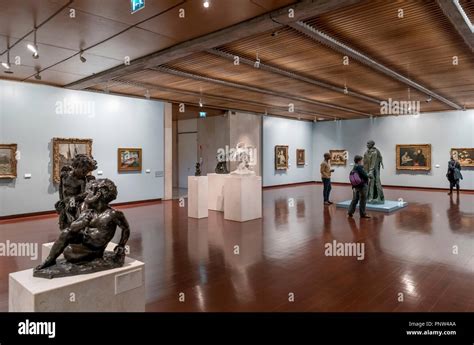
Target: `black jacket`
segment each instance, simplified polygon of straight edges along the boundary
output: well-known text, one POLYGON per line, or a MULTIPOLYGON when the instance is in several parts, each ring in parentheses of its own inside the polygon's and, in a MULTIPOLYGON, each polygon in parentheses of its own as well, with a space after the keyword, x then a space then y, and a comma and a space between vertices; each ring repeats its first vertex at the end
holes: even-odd
POLYGON ((367 174, 364 169, 362 165, 360 165, 356 164, 353 169, 353 170, 357 171, 357 172, 359 176, 364 182, 366 184, 367 184, 369 179, 367 174))

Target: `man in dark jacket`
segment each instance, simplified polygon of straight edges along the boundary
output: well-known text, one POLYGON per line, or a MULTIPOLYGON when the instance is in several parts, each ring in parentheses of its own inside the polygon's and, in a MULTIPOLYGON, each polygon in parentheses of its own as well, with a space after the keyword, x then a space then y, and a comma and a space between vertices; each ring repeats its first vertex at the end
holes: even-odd
POLYGON ((353 186, 353 198, 348 210, 348 216, 352 217, 355 212, 357 204, 359 203, 359 210, 361 218, 371 218, 366 213, 366 208, 368 185, 369 177, 364 169, 362 165, 362 158, 359 154, 354 157, 354 162, 355 164, 353 169, 359 176, 362 181, 362 183, 357 186, 353 186))
POLYGON ((461 167, 460 163, 451 156, 451 158, 449 162, 448 163, 448 170, 447 175, 446 175, 450 183, 450 192, 447 194, 450 195, 453 193, 453 188, 456 187, 456 190, 459 195, 460 184, 459 183, 462 178, 463 178, 461 172, 461 167))

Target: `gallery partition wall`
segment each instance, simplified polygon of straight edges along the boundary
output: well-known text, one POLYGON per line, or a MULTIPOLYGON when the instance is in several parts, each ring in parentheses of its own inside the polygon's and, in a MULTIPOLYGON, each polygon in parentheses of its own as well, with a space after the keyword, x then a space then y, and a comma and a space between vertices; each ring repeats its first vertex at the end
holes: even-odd
POLYGON ((163 198, 163 154, 164 150, 163 131, 163 102, 88 92, 74 91, 53 87, 0 80, 0 125, 1 143, 17 143, 18 175, 16 179, 0 179, 0 216, 50 211, 57 200, 57 185, 52 182, 53 157, 52 138, 65 138, 92 139, 92 154, 99 164, 95 174, 99 177, 113 179, 117 185, 119 192, 116 202, 128 202, 163 198), (140 148, 142 153, 142 167, 140 171, 118 171, 118 148, 140 148))

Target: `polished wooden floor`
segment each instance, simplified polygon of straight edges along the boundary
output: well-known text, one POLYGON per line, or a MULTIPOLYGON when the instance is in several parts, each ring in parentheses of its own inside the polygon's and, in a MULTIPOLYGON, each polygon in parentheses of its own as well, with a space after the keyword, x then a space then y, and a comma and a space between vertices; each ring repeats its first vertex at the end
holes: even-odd
MULTIPOLYGON (((242 223, 224 221, 222 213, 210 211, 208 219, 198 220, 187 218, 187 208, 179 207, 178 200, 124 209, 132 228, 130 256, 146 262, 147 311, 474 311, 474 194, 465 194, 451 198, 441 191, 430 191, 386 189, 386 199, 404 198, 410 206, 392 214, 373 213, 371 220, 347 219, 345 210, 323 206, 321 185, 306 185, 264 190, 263 219, 242 223), (339 241, 365 243, 365 259, 360 261, 353 257, 325 257, 325 242, 339 241), (180 302, 179 295, 183 291, 185 298, 184 302, 180 302), (294 302, 289 301, 289 293, 294 293, 294 302), (237 256, 234 252, 236 244, 241 252, 237 256), (456 245, 459 253, 452 253, 456 245)), ((58 234, 55 217, 42 217, 24 220, 0 222, 0 242, 52 242, 58 234)), ((39 263, 28 258, 0 257, 0 311, 8 310, 8 273, 32 267, 39 263)), ((350 198, 350 188, 343 186, 333 186, 332 199, 338 201, 350 198)))

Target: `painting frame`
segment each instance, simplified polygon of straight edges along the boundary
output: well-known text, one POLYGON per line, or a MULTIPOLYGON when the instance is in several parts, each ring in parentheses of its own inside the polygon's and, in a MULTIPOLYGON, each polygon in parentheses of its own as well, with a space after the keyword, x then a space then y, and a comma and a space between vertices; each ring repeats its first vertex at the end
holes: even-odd
POLYGON ((16 156, 17 148, 17 144, 0 144, 0 150, 9 150, 10 152, 9 162, 10 168, 10 172, 5 173, 1 172, 0 173, 0 179, 13 179, 17 178, 17 161, 16 156))
POLYGON ((431 157, 432 155, 431 144, 396 144, 396 171, 402 170, 415 171, 431 171, 431 157), (426 164, 422 166, 418 165, 404 165, 402 155, 405 156, 405 153, 409 159, 414 160, 408 154, 409 150, 415 152, 421 148, 423 156, 426 161, 426 164), (423 153, 423 149, 427 150, 423 153), (426 152, 426 157, 424 156, 426 152))
POLYGON ((304 165, 306 164, 305 157, 305 149, 296 149, 296 153, 297 165, 300 166, 304 165))
POLYGON ((118 148, 117 153, 117 168, 119 173, 126 172, 141 172, 142 170, 142 163, 143 159, 142 152, 142 148, 118 148), (128 152, 126 151, 137 152, 138 154, 138 166, 124 166, 123 162, 122 161, 122 153, 128 152))
POLYGON ((468 167, 473 168, 474 166, 474 148, 451 148, 450 153, 451 156, 456 157, 457 157, 459 164, 460 162, 461 167, 468 167), (463 151, 468 153, 470 158, 470 162, 465 162, 464 159, 459 159, 459 155, 458 151, 463 151))
POLYGON ((52 179, 55 184, 60 183, 60 169, 61 171, 60 162, 60 145, 70 145, 72 144, 77 145, 79 144, 86 145, 86 150, 85 154, 92 157, 92 149, 93 139, 67 138, 60 138, 56 137, 52 139, 53 151, 53 170, 52 168, 53 175, 52 179))
POLYGON ((330 158, 330 162, 331 166, 345 166, 347 165, 348 155, 348 150, 344 149, 331 149, 333 150, 329 150, 330 158), (336 155, 342 157, 342 160, 337 160, 335 159, 336 155))
POLYGON ((275 166, 275 170, 287 170, 288 168, 288 162, 289 158, 288 153, 288 149, 289 149, 288 145, 276 145, 275 148, 274 154, 275 166), (280 162, 279 161, 279 152, 282 152, 284 156, 285 161, 284 163, 280 162))

